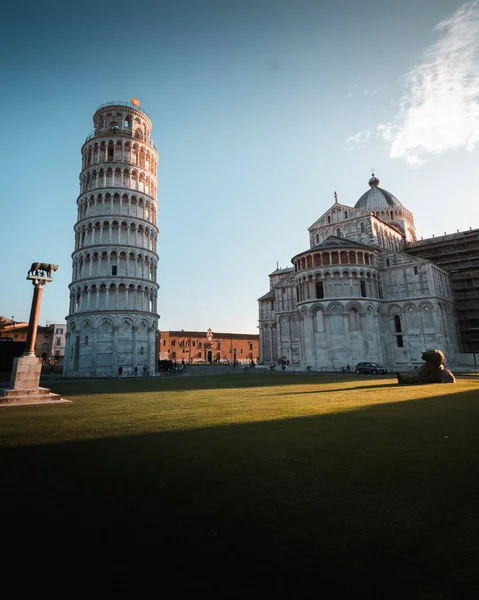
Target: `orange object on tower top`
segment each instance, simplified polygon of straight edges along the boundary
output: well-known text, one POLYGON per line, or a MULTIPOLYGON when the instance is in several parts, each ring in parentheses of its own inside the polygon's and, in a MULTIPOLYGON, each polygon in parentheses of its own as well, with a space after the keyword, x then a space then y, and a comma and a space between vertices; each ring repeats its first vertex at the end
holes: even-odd
POLYGON ((131 99, 131 103, 138 107, 140 106, 140 100, 137 99, 133 97, 131 99))

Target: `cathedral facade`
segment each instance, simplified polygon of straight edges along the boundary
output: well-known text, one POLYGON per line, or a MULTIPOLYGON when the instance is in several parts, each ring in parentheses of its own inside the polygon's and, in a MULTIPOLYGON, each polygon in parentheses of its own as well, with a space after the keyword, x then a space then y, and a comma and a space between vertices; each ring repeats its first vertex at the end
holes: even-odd
POLYGON ((80 191, 77 201, 77 219, 74 226, 75 242, 72 258, 72 275, 64 361, 64 376, 109 376, 117 374, 120 368, 125 375, 144 369, 153 374, 156 365, 158 320, 157 307, 158 288, 157 275, 158 256, 157 251, 158 231, 157 224, 158 206, 156 202, 158 154, 151 138, 152 121, 137 103, 110 102, 99 107, 93 117, 94 131, 88 136, 81 149, 82 165, 80 176, 80 191))
POLYGON ((375 362, 397 371, 422 362, 421 355, 426 348, 441 349, 450 363, 454 363, 458 348, 458 336, 453 293, 448 272, 431 261, 407 254, 407 246, 417 241, 413 215, 394 195, 379 187, 380 181, 373 175, 369 181, 369 189, 352 207, 336 201, 309 229, 309 248, 291 258, 292 267, 276 270, 269 275, 269 291, 259 299, 260 361, 267 363, 283 360, 298 368, 335 369, 365 361, 375 362))

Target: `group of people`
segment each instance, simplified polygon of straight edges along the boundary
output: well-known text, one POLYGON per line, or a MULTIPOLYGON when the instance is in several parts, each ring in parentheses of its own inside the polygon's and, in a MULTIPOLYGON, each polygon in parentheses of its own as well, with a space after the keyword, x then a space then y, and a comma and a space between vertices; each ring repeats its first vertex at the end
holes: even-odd
MULTIPOLYGON (((279 359, 277 362, 277 363, 281 368, 282 370, 286 370, 290 363, 290 361, 286 359, 279 359)), ((270 370, 274 370, 276 365, 276 364, 273 363, 270 367, 270 370)))
MULTIPOLYGON (((149 369, 147 365, 142 366, 142 375, 145 376, 149 376, 149 369)), ((119 366, 118 371, 118 376, 121 378, 123 374, 123 366, 119 366)), ((139 372, 138 366, 135 366, 134 371, 134 376, 137 377, 139 372)))

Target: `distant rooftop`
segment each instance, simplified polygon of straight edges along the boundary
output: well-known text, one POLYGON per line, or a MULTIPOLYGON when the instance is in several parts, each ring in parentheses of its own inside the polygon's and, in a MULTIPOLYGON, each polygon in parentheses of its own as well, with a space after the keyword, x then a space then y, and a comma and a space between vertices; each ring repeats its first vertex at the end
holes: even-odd
POLYGON ((269 274, 269 276, 280 274, 288 273, 289 272, 294 271, 294 267, 287 267, 283 268, 277 268, 276 270, 269 274))
POLYGON ((271 290, 259 298, 258 297, 258 301, 273 299, 275 298, 275 294, 274 290, 271 290))

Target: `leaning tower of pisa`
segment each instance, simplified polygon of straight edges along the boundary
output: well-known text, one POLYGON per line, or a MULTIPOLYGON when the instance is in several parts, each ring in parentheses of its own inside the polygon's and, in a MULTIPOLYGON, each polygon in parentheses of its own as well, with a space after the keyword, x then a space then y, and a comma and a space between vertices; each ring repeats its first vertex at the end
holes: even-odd
POLYGON ((134 103, 110 102, 99 107, 93 117, 94 131, 88 136, 81 149, 82 161, 79 195, 77 201, 77 219, 74 227, 75 243, 72 259, 72 281, 69 287, 70 297, 64 365, 64 375, 83 376, 109 376, 117 374, 122 366, 123 376, 155 372, 157 353, 156 344, 158 327, 157 300, 158 296, 157 269, 157 175, 158 154, 151 138, 152 124, 147 114, 138 106, 134 103))

